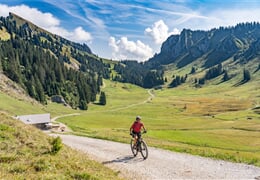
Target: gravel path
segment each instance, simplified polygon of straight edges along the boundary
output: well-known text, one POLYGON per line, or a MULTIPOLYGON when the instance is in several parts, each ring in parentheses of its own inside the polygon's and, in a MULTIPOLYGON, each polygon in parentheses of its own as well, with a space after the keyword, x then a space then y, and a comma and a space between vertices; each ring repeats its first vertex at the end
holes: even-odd
POLYGON ((177 153, 150 147, 149 148, 149 155, 147 160, 143 160, 142 156, 138 153, 137 157, 133 157, 130 149, 130 145, 121 143, 114 142, 71 135, 59 135, 62 139, 64 144, 65 144, 88 154, 92 158, 116 171, 120 172, 120 176, 126 179, 178 179, 255 179, 260 180, 260 168, 253 166, 243 164, 233 163, 190 155, 182 153, 177 153))

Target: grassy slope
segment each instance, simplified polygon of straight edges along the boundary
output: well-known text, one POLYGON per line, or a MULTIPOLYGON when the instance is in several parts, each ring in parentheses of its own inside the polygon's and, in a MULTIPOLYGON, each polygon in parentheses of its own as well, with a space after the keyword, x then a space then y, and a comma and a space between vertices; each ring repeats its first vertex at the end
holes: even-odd
POLYGON ((40 113, 51 113, 51 117, 78 112, 69 108, 53 103, 48 104, 48 106, 44 106, 32 100, 20 92, 19 88, 0 74, 1 75, 0 90, 0 179, 82 179, 118 179, 117 174, 104 166, 91 160, 85 155, 81 153, 64 146, 58 154, 52 155, 49 153, 52 146, 50 142, 52 138, 33 127, 25 125, 19 121, 13 119, 9 116, 40 113))
POLYGON ((11 37, 10 36, 6 31, 6 29, 0 29, 0 39, 3 40, 7 40, 11 37))
MULTIPOLYGON (((177 88, 171 89, 153 90, 155 97, 150 99, 147 90, 133 85, 106 81, 103 89, 106 93, 107 101, 107 106, 90 105, 88 111, 79 111, 81 116, 65 117, 59 120, 66 123, 74 130, 76 134, 113 140, 127 143, 129 140, 129 127, 136 115, 141 115, 149 131, 145 138, 150 146, 154 146, 172 150, 238 162, 243 162, 260 166, 260 119, 259 110, 253 109, 260 103, 259 88, 259 80, 255 79, 248 83, 235 88, 231 85, 239 81, 239 76, 225 83, 219 84, 219 79, 213 80, 202 88, 195 88, 190 85, 185 84, 177 88)), ((0 110, 7 111, 12 114, 24 114, 40 112, 50 112, 52 117, 62 114, 77 112, 56 104, 51 104, 47 106, 35 105, 26 102, 9 99, 10 97, 0 93, 1 99, 0 106, 0 110)), ((259 74, 252 77, 254 78, 259 77, 259 74)))
POLYGON ((103 106, 90 105, 88 112, 82 112, 80 116, 68 117, 62 118, 61 121, 69 125, 77 134, 125 142, 129 142, 129 127, 136 115, 141 115, 149 131, 145 138, 149 145, 168 149, 183 152, 238 162, 243 162, 260 166, 260 115, 256 113, 253 109, 260 101, 260 96, 258 98, 259 82, 255 81, 233 89, 228 82, 217 86, 212 81, 210 85, 205 87, 196 89, 186 85, 171 89, 154 90, 155 98, 145 103, 149 96, 147 90, 131 85, 106 81, 106 86, 103 90, 106 92, 108 105, 103 106))
POLYGON ((0 111, 9 112, 7 113, 13 116, 18 115, 34 114, 43 113, 50 113, 52 118, 59 115, 68 114, 78 112, 67 107, 65 107, 56 103, 50 103, 46 106, 40 104, 33 101, 32 102, 28 102, 22 99, 17 99, 5 94, 0 91, 0 100, 1 98, 0 105, 0 111))

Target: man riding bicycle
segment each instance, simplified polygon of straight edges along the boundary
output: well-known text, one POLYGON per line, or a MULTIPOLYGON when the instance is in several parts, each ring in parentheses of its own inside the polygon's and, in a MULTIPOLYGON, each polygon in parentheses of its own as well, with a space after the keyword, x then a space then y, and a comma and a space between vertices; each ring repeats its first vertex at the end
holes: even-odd
POLYGON ((143 123, 141 121, 141 117, 139 116, 137 116, 135 122, 131 125, 130 130, 130 135, 133 137, 130 142, 131 148, 131 150, 134 156, 135 156, 140 152, 144 159, 147 159, 148 155, 148 150, 147 146, 145 142, 141 137, 142 132, 141 131, 143 127, 144 132, 142 133, 146 133, 146 130, 143 123))
POLYGON ((141 131, 142 127, 143 129, 146 134, 146 130, 143 123, 141 121, 141 117, 139 116, 137 116, 136 119, 130 128, 130 136, 131 134, 134 138, 136 135, 139 140, 141 136, 141 131))

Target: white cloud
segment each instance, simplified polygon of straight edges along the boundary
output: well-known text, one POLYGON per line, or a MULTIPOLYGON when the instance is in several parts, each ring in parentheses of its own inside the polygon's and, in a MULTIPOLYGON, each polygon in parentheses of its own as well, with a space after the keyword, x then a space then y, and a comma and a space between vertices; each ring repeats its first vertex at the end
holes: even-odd
POLYGON ((82 42, 90 41, 92 38, 90 33, 86 31, 81 27, 78 27, 73 31, 72 35, 73 33, 73 37, 69 38, 75 41, 79 42, 84 41, 82 42))
POLYGON ((140 61, 138 62, 144 61, 153 56, 153 51, 150 47, 139 40, 135 41, 137 42, 127 40, 127 37, 122 37, 118 40, 117 41, 114 37, 110 37, 109 42, 109 46, 112 47, 113 50, 112 55, 114 59, 120 60, 124 60, 126 59, 131 60, 135 60, 140 61))
POLYGON ((10 7, 6 5, 0 4, 0 15, 5 17, 9 15, 9 12, 12 12, 34 23, 43 28, 47 28, 55 26, 59 26, 60 22, 57 18, 56 18, 50 13, 43 13, 37 9, 35 8, 31 8, 25 5, 14 6, 10 6, 10 7))
POLYGON ((91 42, 92 38, 91 34, 83 29, 82 27, 78 27, 73 30, 74 31, 69 31, 61 27, 57 26, 54 26, 47 29, 47 30, 53 33, 53 34, 57 34, 61 36, 74 42, 82 43, 91 42))
POLYGON ((55 17, 50 13, 43 13, 37 9, 36 8, 32 8, 25 5, 13 6, 9 6, 2 4, 0 4, 0 16, 1 16, 5 17, 9 15, 9 12, 15 13, 25 19, 30 21, 36 25, 52 33, 56 34, 73 41, 78 42, 89 42, 92 38, 90 33, 86 31, 81 27, 76 27, 73 31, 69 31, 65 29, 60 26, 60 20, 55 17))
POLYGON ((242 9, 244 8, 237 9, 233 9, 217 10, 210 12, 209 16, 211 21, 207 21, 201 25, 206 24, 210 25, 210 28, 222 26, 234 26, 239 23, 246 22, 259 22, 260 18, 260 12, 259 14, 260 8, 258 7, 254 8, 256 9, 242 9))
POLYGON ((119 52, 119 48, 116 41, 114 37, 110 37, 109 42, 109 46, 112 47, 114 53, 118 53, 119 52))
POLYGON ((231 10, 228 6, 227 8, 216 8, 212 10, 209 11, 208 9, 202 11, 202 10, 196 12, 192 12, 196 15, 192 16, 182 16, 181 18, 177 18, 173 20, 171 19, 163 19, 166 21, 168 25, 173 27, 177 27, 180 29, 187 28, 185 29, 198 30, 209 30, 213 28, 217 28, 221 26, 223 27, 234 26, 238 24, 238 23, 247 22, 259 22, 260 18, 260 7, 250 8, 244 7, 246 8, 240 7, 232 7, 232 9, 231 10))
POLYGON ((149 27, 145 29, 145 34, 147 34, 152 37, 156 44, 160 44, 166 40, 170 35, 174 34, 178 34, 180 33, 178 29, 176 27, 173 31, 169 32, 169 28, 168 27, 164 22, 163 20, 158 20, 160 21, 155 22, 151 28, 149 27))

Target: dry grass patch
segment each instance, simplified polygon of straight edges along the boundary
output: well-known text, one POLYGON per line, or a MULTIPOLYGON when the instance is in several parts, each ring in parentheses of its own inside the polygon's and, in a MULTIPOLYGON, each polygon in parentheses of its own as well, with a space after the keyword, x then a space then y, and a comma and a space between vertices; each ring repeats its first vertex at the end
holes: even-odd
POLYGON ((73 150, 65 145, 60 149, 54 148, 53 138, 45 134, 36 128, 26 125, 19 121, 12 119, 7 114, 1 113, 0 116, 0 179, 119 179, 116 173, 100 164, 91 160, 83 153, 73 150))
POLYGON ((199 98, 193 98, 193 103, 190 98, 187 104, 186 102, 185 106, 186 113, 190 114, 201 115, 214 115, 220 113, 226 112, 237 111, 245 110, 251 107, 251 103, 249 100, 245 100, 234 98, 218 98, 212 97, 214 98, 208 97, 203 97, 199 98))
POLYGON ((6 28, 1 29, 3 30, 0 29, 0 40, 5 40, 3 41, 10 39, 10 35, 6 30, 6 28))

